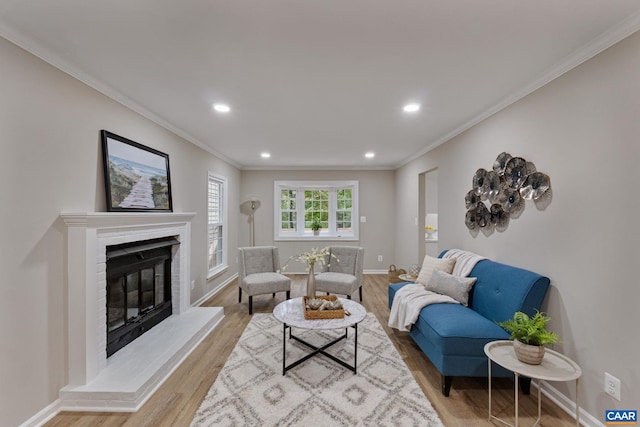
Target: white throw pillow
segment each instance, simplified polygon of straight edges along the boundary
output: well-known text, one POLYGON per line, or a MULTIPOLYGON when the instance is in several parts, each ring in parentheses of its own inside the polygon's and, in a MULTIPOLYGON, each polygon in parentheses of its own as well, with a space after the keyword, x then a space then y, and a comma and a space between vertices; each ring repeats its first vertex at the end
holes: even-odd
POLYGON ((424 285, 426 285, 431 277, 434 270, 438 270, 443 271, 450 274, 453 270, 455 263, 455 258, 448 259, 444 259, 436 258, 427 255, 424 259, 420 272, 415 282, 424 285))
POLYGON ((430 291, 440 294, 449 296, 459 302, 464 306, 468 306, 468 296, 471 289, 477 279, 476 277, 466 277, 456 276, 437 270, 433 272, 433 273, 425 288, 430 291))

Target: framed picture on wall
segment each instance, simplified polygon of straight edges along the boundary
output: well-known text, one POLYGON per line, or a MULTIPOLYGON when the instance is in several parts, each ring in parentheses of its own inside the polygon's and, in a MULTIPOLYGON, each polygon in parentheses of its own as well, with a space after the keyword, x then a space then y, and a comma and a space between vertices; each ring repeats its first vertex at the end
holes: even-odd
POLYGON ((169 162, 169 158, 167 154, 117 135, 102 129, 101 134, 107 211, 153 211, 172 212, 172 201, 169 162))

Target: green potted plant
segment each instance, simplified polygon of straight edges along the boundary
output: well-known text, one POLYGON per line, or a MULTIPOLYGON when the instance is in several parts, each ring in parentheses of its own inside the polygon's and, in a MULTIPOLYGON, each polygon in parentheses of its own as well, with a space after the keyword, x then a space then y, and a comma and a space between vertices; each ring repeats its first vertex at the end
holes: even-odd
POLYGON ((317 218, 315 218, 312 222, 310 226, 315 236, 318 236, 322 227, 322 225, 321 221, 317 218))
POLYGON ((531 317, 522 312, 516 312, 512 319, 497 323, 507 331, 511 333, 510 339, 514 340, 514 348, 517 358, 524 363, 533 364, 540 364, 544 356, 545 345, 549 344, 553 344, 559 341, 558 335, 546 329, 550 318, 540 311, 536 311, 535 315, 531 317))

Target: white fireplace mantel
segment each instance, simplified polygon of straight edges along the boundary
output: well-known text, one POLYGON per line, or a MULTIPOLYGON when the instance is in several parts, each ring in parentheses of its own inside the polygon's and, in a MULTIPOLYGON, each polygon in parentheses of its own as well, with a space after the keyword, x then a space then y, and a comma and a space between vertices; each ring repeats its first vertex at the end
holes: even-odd
MULTIPOLYGON (((146 397, 142 396, 142 389, 151 390, 166 376, 221 319, 223 312, 190 306, 191 222, 196 213, 183 213, 137 212, 133 213, 107 212, 62 212, 61 217, 67 226, 68 322, 68 386, 61 391, 61 399, 69 401, 62 406, 75 406, 82 410, 100 406, 105 410, 104 402, 96 403, 95 399, 126 401, 116 410, 135 410, 146 397), (171 264, 171 282, 173 315, 153 328, 159 328, 166 321, 174 330, 176 322, 184 324, 187 329, 194 328, 194 323, 202 322, 201 326, 195 327, 191 337, 185 338, 178 334, 177 343, 167 343, 178 349, 170 362, 160 360, 155 378, 140 378, 140 387, 131 390, 130 384, 126 387, 114 388, 115 392, 107 396, 104 392, 105 382, 111 387, 115 378, 120 378, 138 357, 132 354, 129 361, 124 360, 126 347, 107 360, 106 351, 106 246, 164 237, 176 236, 180 242, 171 264), (98 388, 102 393, 86 392, 98 388), (116 365, 123 365, 119 373, 116 365)), ((137 339, 153 340, 154 334, 148 332, 137 339)), ((153 342, 146 342, 143 347, 150 348, 159 347, 153 342)))

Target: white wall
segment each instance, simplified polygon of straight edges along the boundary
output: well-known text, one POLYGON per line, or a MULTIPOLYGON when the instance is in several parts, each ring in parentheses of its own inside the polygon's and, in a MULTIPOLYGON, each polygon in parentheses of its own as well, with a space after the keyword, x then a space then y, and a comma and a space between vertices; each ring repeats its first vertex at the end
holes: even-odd
MULTIPOLYGON (((0 234, 0 267, 2 281, 0 291, 0 426, 19 425, 57 399, 59 390, 66 384, 66 229, 59 217, 60 211, 105 211, 99 131, 106 129, 169 154, 172 183, 174 212, 197 212, 192 226, 192 278, 196 280, 196 287, 191 296, 193 302, 236 272, 234 267, 211 283, 206 283, 206 187, 208 169, 228 177, 230 189, 230 204, 237 205, 240 174, 238 170, 54 68, 0 37, 0 179, 1 185, 0 234)), ((230 215, 229 248, 237 248, 237 215, 230 215)))
MULTIPOLYGON (((576 360, 583 369, 580 390, 580 405, 601 422, 606 409, 636 409, 640 400, 640 373, 637 362, 640 351, 638 336, 640 287, 637 282, 637 263, 640 258, 637 224, 640 145, 640 34, 635 34, 459 136, 397 170, 396 185, 398 208, 396 243, 398 259, 416 261, 419 234, 412 221, 417 211, 418 174, 437 166, 440 249, 457 247, 479 253, 498 261, 529 269, 550 277, 551 285, 544 307, 553 319, 550 325, 564 341, 555 348, 576 360), (511 221, 507 230, 501 233, 472 235, 464 225, 465 208, 464 196, 471 187, 472 177, 478 168, 491 169, 494 160, 501 151, 524 157, 551 177, 553 200, 543 212, 529 202, 520 218, 511 221), (604 371, 609 372, 622 380, 622 403, 603 393, 604 371), (406 245, 409 235, 416 237, 406 245)), ((552 383, 564 395, 574 399, 574 384, 552 383)))
MULTIPOLYGON (((358 245, 365 248, 365 270, 388 270, 389 264, 396 262, 394 256, 395 251, 392 236, 395 213, 394 171, 386 170, 372 171, 242 171, 241 198, 253 193, 261 200, 261 206, 255 215, 256 245, 274 245, 279 247, 281 263, 286 263, 290 256, 306 251, 313 247, 322 247, 333 244, 358 245), (366 223, 360 223, 360 239, 356 242, 352 241, 338 242, 313 240, 313 242, 274 242, 274 183, 277 180, 359 180, 359 216, 366 216, 366 223), (378 263, 378 255, 382 255, 383 261, 378 263)), ((249 229, 246 216, 242 216, 240 225, 239 242, 241 246, 249 246, 249 229)), ((291 262, 285 272, 304 272, 304 265, 297 262, 291 262)))

